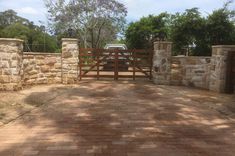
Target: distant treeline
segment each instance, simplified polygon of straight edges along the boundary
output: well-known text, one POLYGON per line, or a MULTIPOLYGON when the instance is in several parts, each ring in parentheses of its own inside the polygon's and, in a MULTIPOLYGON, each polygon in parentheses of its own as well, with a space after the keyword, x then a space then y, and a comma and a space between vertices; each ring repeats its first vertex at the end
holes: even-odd
POLYGON ((13 10, 7 10, 3 12, 0 12, 0 37, 3 38, 18 38, 24 40, 24 51, 51 52, 58 52, 59 50, 59 44, 57 41, 56 36, 53 36, 47 33, 45 26, 38 26, 28 20, 17 15, 17 13, 13 10))
POLYGON ((189 9, 182 13, 170 14, 166 13, 162 13, 157 16, 151 15, 150 16, 141 18, 139 21, 131 23, 126 30, 125 34, 126 38, 126 42, 129 48, 152 48, 154 41, 164 40, 168 40, 173 42, 173 50, 175 55, 182 54, 187 52, 191 55, 206 56, 211 54, 211 45, 222 45, 235 44, 235 27, 234 22, 235 12, 229 9, 229 5, 233 2, 229 0, 221 9, 215 10, 210 14, 205 17, 198 11, 198 8, 189 9))

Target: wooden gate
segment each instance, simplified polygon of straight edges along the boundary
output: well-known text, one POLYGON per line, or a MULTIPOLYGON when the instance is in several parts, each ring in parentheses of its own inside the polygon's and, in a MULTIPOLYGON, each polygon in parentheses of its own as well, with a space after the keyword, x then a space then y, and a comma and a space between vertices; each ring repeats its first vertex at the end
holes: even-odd
POLYGON ((146 78, 151 79, 152 77, 152 61, 153 51, 151 50, 118 50, 98 49, 80 49, 79 52, 79 70, 80 68, 79 80, 82 80, 84 78, 98 78, 96 79, 105 78, 114 78, 112 79, 117 80, 120 78, 131 78, 134 80, 137 78, 146 78))
POLYGON ((228 53, 227 68, 226 79, 226 83, 225 92, 228 93, 234 93, 235 89, 235 51, 232 51, 228 53))

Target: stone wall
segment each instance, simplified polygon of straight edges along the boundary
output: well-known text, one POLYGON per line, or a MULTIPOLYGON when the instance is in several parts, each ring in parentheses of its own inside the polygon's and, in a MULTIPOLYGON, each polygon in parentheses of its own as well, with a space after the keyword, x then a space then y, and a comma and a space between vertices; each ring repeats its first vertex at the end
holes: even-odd
POLYGON ((24 85, 41 84, 50 84, 61 83, 61 54, 51 53, 24 53, 23 58, 23 72, 22 81, 24 85))
POLYGON ((176 57, 172 57, 171 68, 171 84, 174 85, 182 85, 196 87, 200 88, 209 89, 210 73, 210 67, 211 57, 196 57, 188 56, 190 57, 182 56, 174 56, 176 57))
POLYGON ((17 90, 21 89, 22 86, 21 81, 21 74, 22 76, 21 69, 22 59, 23 41, 18 39, 12 39, 0 38, 0 90, 17 90))
POLYGON ((0 38, 0 90, 16 90, 21 89, 23 85, 46 84, 62 83, 67 84, 73 84, 77 83, 78 76, 79 72, 78 69, 79 60, 78 56, 79 52, 78 41, 77 39, 66 38, 62 39, 62 53, 37 53, 23 52, 23 41, 18 39, 10 39, 0 38))
MULTIPOLYGON (((73 84, 77 83, 79 72, 79 53, 78 40, 67 38, 62 40, 62 54, 48 53, 23 53, 23 41, 18 39, 10 39, 0 38, 0 90, 16 90, 21 89, 23 85, 46 84, 62 83, 65 84, 73 84)), ((226 82, 227 78, 226 74, 229 70, 227 66, 229 58, 228 54, 232 52, 235 53, 235 46, 213 46, 212 57, 191 57, 179 56, 175 57, 171 56, 172 50, 172 42, 161 42, 154 42, 153 71, 153 80, 156 84, 163 85, 181 85, 197 87, 219 92, 225 92, 227 87, 226 82)))
MULTIPOLYGON (((230 45, 212 46, 212 57, 196 57, 176 56, 171 56, 172 51, 171 50, 171 42, 164 42, 160 41, 160 42, 154 42, 153 72, 153 80, 156 84, 171 85, 180 85, 196 87, 200 88, 207 89, 218 92, 228 92, 225 90, 229 87, 226 86, 228 67, 229 53, 235 53, 235 45, 230 45)), ((227 85, 233 85, 232 83, 227 85)))

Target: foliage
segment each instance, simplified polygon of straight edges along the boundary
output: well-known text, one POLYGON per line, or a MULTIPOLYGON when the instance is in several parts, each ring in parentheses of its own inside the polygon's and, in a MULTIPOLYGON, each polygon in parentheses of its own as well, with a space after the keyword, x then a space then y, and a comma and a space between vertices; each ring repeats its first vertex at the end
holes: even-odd
POLYGON ((35 25, 31 22, 26 19, 23 18, 18 16, 16 12, 12 10, 6 10, 8 11, 0 12, 0 37, 7 38, 18 38, 24 40, 24 50, 27 51, 33 51, 44 52, 42 51, 55 52, 58 48, 57 43, 55 37, 51 36, 47 33, 46 34, 45 29, 42 25, 41 27, 35 25))
POLYGON ((234 44, 235 40, 235 28, 233 18, 234 20, 235 15, 235 11, 232 11, 228 9, 229 4, 233 1, 229 1, 229 2, 225 4, 225 6, 221 9, 215 10, 212 14, 208 16, 207 25, 208 34, 210 37, 210 42, 212 45, 225 44, 234 44))
POLYGON ((126 40, 126 44, 131 48, 151 48, 153 47, 152 43, 157 40, 165 39, 166 40, 171 40, 173 43, 173 50, 175 55, 182 54, 182 51, 188 51, 192 55, 202 56, 202 55, 206 56, 211 54, 211 49, 212 45, 227 44, 235 44, 235 30, 234 19, 235 11, 229 10, 229 6, 233 1, 229 1, 220 9, 216 10, 211 14, 206 17, 203 17, 197 8, 188 9, 182 13, 177 13, 173 15, 170 15, 166 13, 163 13, 157 16, 150 15, 150 16, 142 18, 138 22, 130 23, 125 33, 126 40))
POLYGON ((79 37, 84 47, 98 47, 102 46, 106 42, 115 39, 118 32, 120 32, 124 26, 125 22, 125 17, 127 13, 125 6, 115 0, 71 0, 67 2, 66 0, 44 0, 49 13, 49 19, 51 22, 51 27, 55 34, 66 34, 67 28, 72 28, 75 32, 75 36, 79 37))
POLYGON ((177 13, 178 14, 172 16, 171 37, 172 42, 173 40, 174 46, 174 51, 179 53, 182 49, 186 49, 186 51, 190 49, 190 48, 194 48, 194 53, 197 53, 197 55, 202 55, 199 53, 203 52, 204 55, 208 55, 208 52, 210 52, 210 49, 206 46, 208 45, 206 25, 206 19, 202 17, 200 13, 197 8, 187 9, 184 13, 181 14, 177 13))
POLYGON ((170 15, 166 13, 163 13, 157 16, 149 15, 148 17, 144 17, 140 19, 140 21, 132 23, 131 23, 127 29, 125 34, 126 38, 126 43, 129 49, 130 48, 139 48, 137 49, 148 48, 153 47, 153 43, 156 39, 163 40, 168 37, 169 33, 168 24, 170 15))

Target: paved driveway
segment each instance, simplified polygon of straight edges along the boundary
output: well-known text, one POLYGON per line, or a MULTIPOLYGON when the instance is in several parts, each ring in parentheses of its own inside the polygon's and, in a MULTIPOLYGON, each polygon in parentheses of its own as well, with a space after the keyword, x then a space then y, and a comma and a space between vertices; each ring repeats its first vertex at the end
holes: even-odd
POLYGON ((193 155, 208 156, 234 156, 235 152, 235 120, 232 107, 235 102, 234 96, 229 96, 196 89, 191 89, 184 87, 156 86, 150 83, 110 82, 84 82, 76 86, 39 86, 19 92, 27 95, 24 100, 32 105, 41 105, 41 106, 11 122, 5 125, 0 127, 0 156, 7 156, 35 155, 46 156, 62 156, 66 155, 91 156, 187 156, 193 155))

